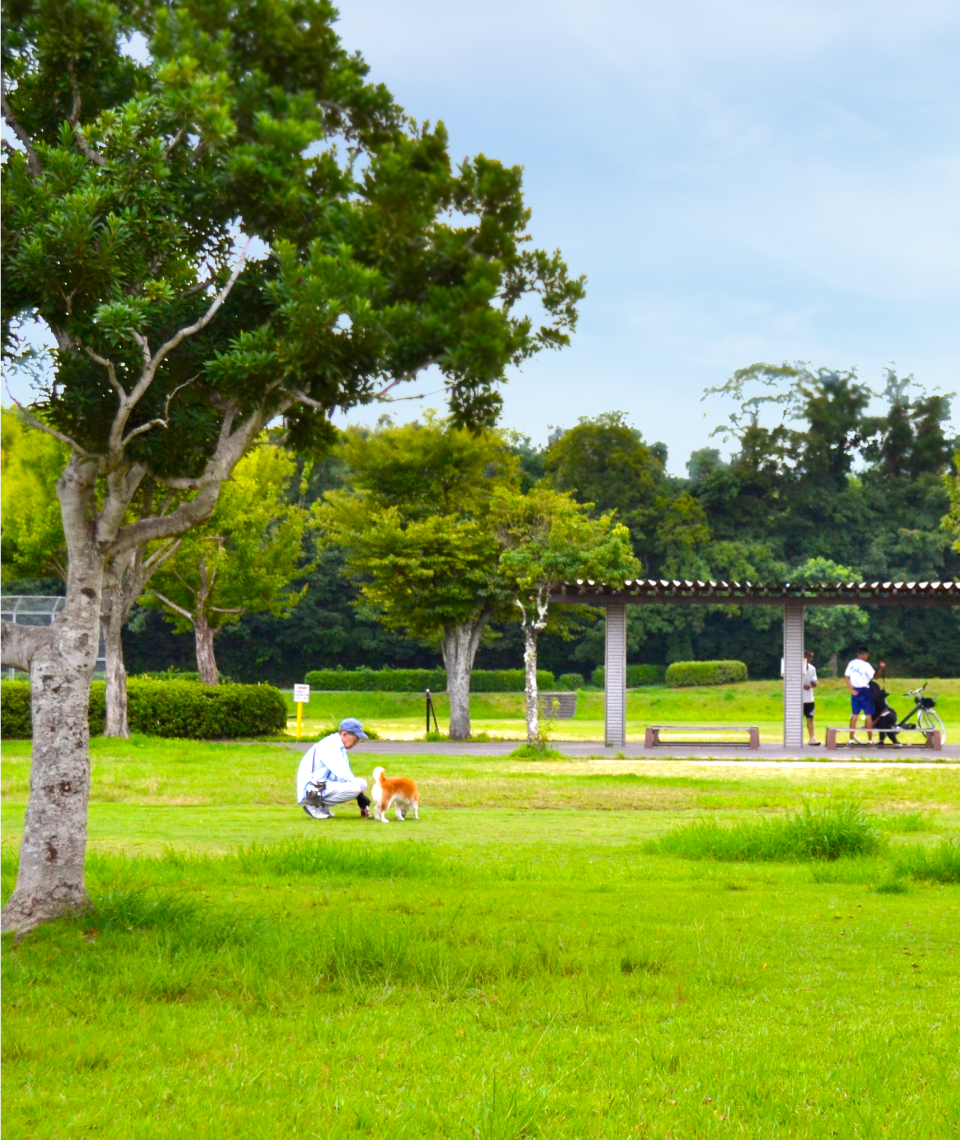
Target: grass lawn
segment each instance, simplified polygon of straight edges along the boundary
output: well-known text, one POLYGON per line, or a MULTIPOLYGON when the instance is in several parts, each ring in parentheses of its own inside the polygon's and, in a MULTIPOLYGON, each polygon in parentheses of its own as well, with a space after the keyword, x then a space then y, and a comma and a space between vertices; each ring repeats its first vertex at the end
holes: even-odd
MULTIPOLYGON (((197 744, 137 738, 128 742, 94 740, 89 881, 97 912, 4 943, 4 1139, 82 1137, 477 1137, 482 1138, 957 1137, 960 1126, 960 886, 916 877, 917 857, 953 850, 960 834, 960 781, 956 770, 708 767, 689 762, 521 761, 422 756, 402 760, 422 790, 421 820, 386 826, 360 820, 354 805, 319 825, 290 803, 298 752, 281 746, 197 744), (878 852, 831 861, 719 861, 691 842, 712 823, 749 825, 853 800, 863 805, 878 852), (689 836, 671 844, 685 855, 656 853, 661 836, 689 836)), ((3 893, 11 890, 28 781, 28 745, 3 746, 3 893)), ((374 760, 357 752, 353 768, 368 776, 374 760)))
MULTIPOLYGON (((778 681, 759 681, 719 686, 677 689, 659 686, 630 690, 627 695, 627 739, 642 742, 647 724, 738 724, 759 726, 762 741, 782 741, 782 683, 778 681)), ((314 736, 347 716, 357 716, 385 738, 411 740, 423 738, 425 730, 424 694, 414 693, 314 693, 304 708, 304 734, 314 736)), ((471 697, 472 730, 476 734, 485 732, 492 738, 518 739, 525 738, 524 694, 476 694, 471 697)), ((554 720, 549 733, 556 740, 604 740, 604 697, 602 691, 582 690, 578 693, 577 714, 573 719, 554 720)), ((823 680, 817 690, 817 724, 823 726, 848 724, 850 715, 849 693, 843 678, 823 680)), ((928 690, 937 698, 937 708, 949 731, 960 724, 960 679, 931 679, 928 690)), ((902 716, 909 711, 913 703, 901 694, 922 684, 923 680, 891 679, 887 684, 891 705, 902 716)), ((434 697, 440 729, 446 732, 449 704, 445 693, 434 697)), ((290 690, 287 694, 292 719, 296 710, 290 690)))

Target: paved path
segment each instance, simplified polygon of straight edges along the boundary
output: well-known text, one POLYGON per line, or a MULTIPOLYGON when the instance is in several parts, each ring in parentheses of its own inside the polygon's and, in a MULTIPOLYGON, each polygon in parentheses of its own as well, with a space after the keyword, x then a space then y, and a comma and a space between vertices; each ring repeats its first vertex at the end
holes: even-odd
MULTIPOLYGON (((935 753, 925 749, 900 749, 888 746, 848 748, 827 751, 823 748, 790 749, 774 744, 762 745, 758 751, 739 746, 702 745, 671 750, 669 745, 649 750, 640 743, 629 743, 622 749, 607 748, 599 743, 580 741, 551 741, 550 746, 572 759, 645 760, 653 761, 684 760, 715 764, 744 763, 760 766, 786 765, 795 767, 828 763, 832 766, 896 765, 917 768, 938 768, 960 766, 960 746, 947 746, 935 753)), ((486 757, 506 756, 518 747, 519 742, 498 740, 484 743, 474 742, 458 743, 380 740, 359 742, 350 755, 390 756, 423 755, 486 757)), ((287 746, 303 750, 309 747, 310 740, 287 746)))

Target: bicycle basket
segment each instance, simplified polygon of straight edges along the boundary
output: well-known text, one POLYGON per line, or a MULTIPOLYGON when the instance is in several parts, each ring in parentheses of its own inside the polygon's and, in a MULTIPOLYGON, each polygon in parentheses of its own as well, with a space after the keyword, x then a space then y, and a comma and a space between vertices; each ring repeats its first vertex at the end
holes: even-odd
POLYGON ((934 697, 922 697, 919 702, 920 706, 924 709, 930 709, 934 708, 936 703, 934 697))

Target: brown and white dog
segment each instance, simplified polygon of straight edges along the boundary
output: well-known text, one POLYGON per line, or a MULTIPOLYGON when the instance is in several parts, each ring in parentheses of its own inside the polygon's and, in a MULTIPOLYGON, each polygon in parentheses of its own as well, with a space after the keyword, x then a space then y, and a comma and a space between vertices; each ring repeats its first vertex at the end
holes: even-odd
POLYGON ((412 780, 405 778, 387 778, 383 767, 377 767, 373 773, 372 801, 376 820, 385 823, 390 822, 385 815, 390 806, 394 806, 397 821, 403 821, 406 813, 411 812, 414 819, 418 819, 419 792, 416 785, 412 780))

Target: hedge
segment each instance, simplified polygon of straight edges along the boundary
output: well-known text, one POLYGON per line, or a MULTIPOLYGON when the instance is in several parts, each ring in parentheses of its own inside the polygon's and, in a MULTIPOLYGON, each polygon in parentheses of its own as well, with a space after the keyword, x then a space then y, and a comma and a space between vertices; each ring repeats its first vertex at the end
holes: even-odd
MULTIPOLYGON (((287 720, 287 705, 283 694, 273 686, 230 684, 203 686, 193 682, 147 681, 131 677, 128 681, 128 718, 131 732, 164 737, 195 739, 217 739, 247 737, 284 732, 287 720)), ((3 682, 0 686, 0 708, 3 738, 24 738, 31 737, 30 682, 3 682)), ((102 734, 105 718, 105 682, 91 684, 89 720, 91 734, 102 734)))
POLYGON ((747 665, 742 662, 729 660, 719 661, 685 662, 675 662, 668 667, 666 673, 667 684, 674 687, 713 685, 746 681, 748 677, 747 665))
MULTIPOLYGON (((665 666, 645 663, 641 664, 627 665, 627 677, 626 688, 634 688, 663 683, 665 670, 665 666)), ((595 687, 604 688, 605 672, 604 666, 595 668, 591 676, 591 682, 595 687)))
POLYGON ((568 673, 562 675, 557 679, 556 688, 561 691, 574 691, 584 687, 584 679, 582 675, 578 673, 568 673))
MULTIPOLYGON (((351 691, 422 692, 428 688, 434 692, 446 691, 446 671, 442 669, 380 669, 361 668, 356 670, 329 669, 309 671, 304 681, 317 691, 351 691)), ((522 669, 506 670, 474 670, 471 679, 471 692, 522 692, 525 688, 525 675, 522 669)), ((554 673, 538 669, 538 688, 551 689, 555 684, 554 673)))

